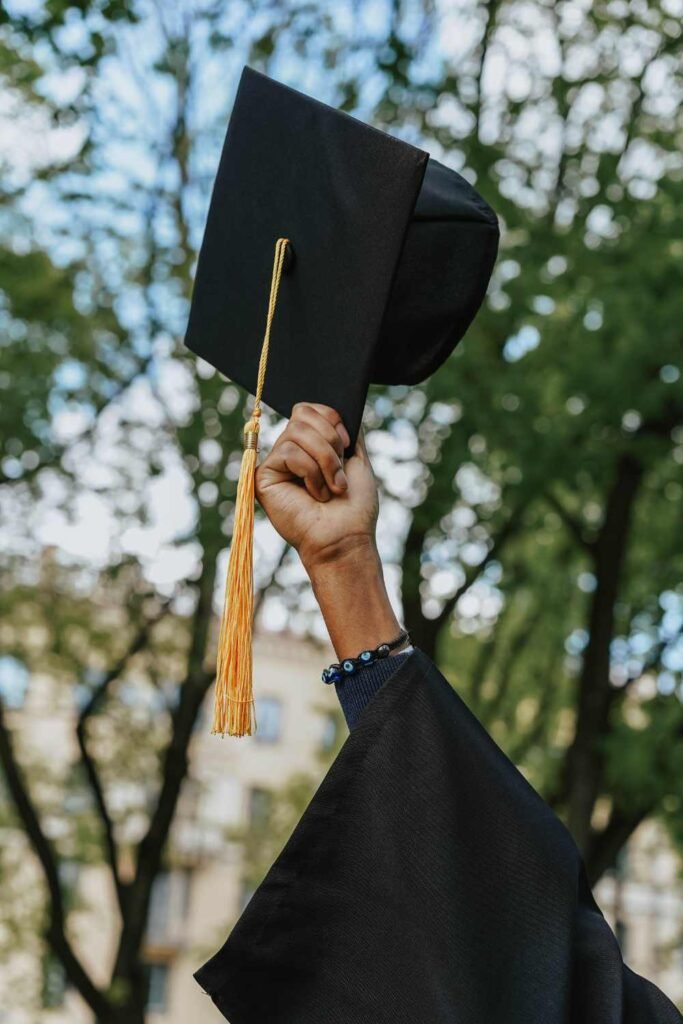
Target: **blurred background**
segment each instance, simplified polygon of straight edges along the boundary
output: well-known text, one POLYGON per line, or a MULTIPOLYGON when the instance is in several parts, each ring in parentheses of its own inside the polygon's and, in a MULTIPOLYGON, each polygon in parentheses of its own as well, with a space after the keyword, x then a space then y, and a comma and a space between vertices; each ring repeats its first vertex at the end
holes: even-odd
MULTIPOLYGON (((382 489, 380 543, 392 596, 416 643, 434 658, 494 737, 571 828, 628 962, 683 1004, 683 380, 683 152, 681 0, 338 0, 328 3, 270 0, 17 0, 0 4, 0 1020, 6 1024, 175 1024, 219 1018, 190 973, 219 946, 303 809, 346 734, 333 697, 318 679, 331 654, 299 561, 262 520, 256 526, 258 735, 240 743, 209 736, 212 668, 239 463, 245 395, 181 347, 195 262, 229 110, 244 62, 419 145, 470 179, 500 215, 503 242, 487 305, 449 362, 423 387, 373 389, 366 409, 367 442, 382 489)), ((265 425, 266 445, 282 427, 272 416, 265 425)))

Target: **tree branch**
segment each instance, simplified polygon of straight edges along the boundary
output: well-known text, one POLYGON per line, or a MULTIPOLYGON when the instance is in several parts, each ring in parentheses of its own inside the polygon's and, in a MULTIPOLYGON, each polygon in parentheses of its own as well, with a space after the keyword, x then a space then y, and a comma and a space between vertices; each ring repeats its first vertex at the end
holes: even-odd
POLYGON ((585 531, 584 526, 580 519, 572 514, 552 492, 546 492, 545 497, 548 503, 558 515, 573 537, 583 549, 590 553, 594 550, 594 542, 587 537, 585 531))
POLYGON ((670 399, 663 407, 660 415, 644 419, 637 432, 636 436, 652 436, 664 439, 670 438, 671 432, 683 422, 683 406, 670 399))
POLYGON ((592 839, 590 823, 594 805, 600 788, 604 757, 602 741, 610 731, 609 714, 611 704, 610 665, 610 650, 614 632, 614 619, 635 503, 643 476, 643 466, 630 454, 623 454, 618 463, 615 476, 606 496, 604 520, 594 547, 594 573, 597 586, 592 596, 588 624, 588 639, 579 680, 575 734, 565 759, 564 786, 568 797, 567 809, 568 825, 583 855, 588 856, 592 839))
POLYGON ((475 123, 475 138, 479 140, 481 116, 483 105, 483 98, 482 85, 488 52, 492 35, 495 29, 499 0, 489 0, 485 5, 486 10, 484 30, 482 35, 479 64, 476 77, 476 98, 474 111, 475 123))
POLYGON ((563 197, 569 156, 567 144, 568 124, 571 108, 567 95, 567 84, 565 74, 566 56, 565 47, 559 25, 558 9, 559 5, 556 0, 549 9, 555 28, 555 37, 560 53, 560 73, 557 79, 559 91, 556 99, 561 126, 560 136, 561 140, 554 185, 548 208, 548 218, 551 222, 555 219, 558 207, 563 197))
POLYGON ((501 621, 509 604, 507 604, 501 613, 491 636, 483 640, 480 645, 480 649, 472 671, 470 675, 470 684, 469 699, 472 709, 481 718, 482 700, 481 692, 490 666, 495 662, 501 631, 501 621))
POLYGON ((45 459, 32 469, 27 469, 17 478, 7 476, 4 472, 0 471, 0 488, 29 483, 37 477, 39 473, 48 468, 55 467, 67 452, 76 445, 92 439, 95 434, 101 414, 123 395, 128 388, 142 375, 146 372, 152 360, 152 356, 148 356, 139 361, 133 373, 123 380, 119 381, 113 391, 102 402, 97 408, 94 420, 73 442, 65 447, 55 447, 45 459))
POLYGON ((462 584, 451 597, 445 601, 438 615, 432 619, 428 619, 422 614, 420 592, 420 571, 421 557, 428 528, 418 524, 415 516, 407 533, 402 562, 403 578, 403 608, 407 624, 414 642, 430 657, 434 657, 436 644, 439 633, 452 614, 458 601, 474 583, 489 564, 499 556, 504 546, 516 530, 527 504, 514 509, 493 540, 485 558, 477 565, 470 568, 462 584))
POLYGON ((87 742, 87 722, 103 703, 110 686, 121 674, 132 657, 143 649, 148 639, 150 631, 167 612, 170 602, 166 601, 160 611, 140 628, 125 652, 94 689, 78 718, 76 733, 82 761, 88 782, 91 789, 103 830, 105 852, 112 874, 119 906, 122 916, 125 912, 126 889, 121 880, 118 859, 118 851, 113 821, 109 812, 104 791, 95 760, 89 752, 87 742))
MULTIPOLYGON (((215 578, 216 553, 209 550, 205 553, 210 567, 200 582, 199 598, 195 609, 191 648, 188 660, 188 671, 180 691, 180 699, 172 714, 172 734, 164 755, 159 794, 145 835, 139 844, 136 871, 130 895, 127 915, 117 957, 115 972, 125 974, 143 938, 152 886, 159 869, 164 849, 169 835, 182 785, 188 770, 188 750, 199 711, 214 679, 214 674, 203 669, 215 578)), ((255 601, 257 608, 288 550, 285 544, 268 582, 260 590, 255 601)))
POLYGON ((620 851, 636 829, 648 815, 652 808, 639 808, 631 809, 615 808, 605 829, 601 832, 594 835, 590 856, 586 864, 587 873, 591 886, 595 885, 606 871, 613 867, 620 851))
POLYGON ((58 869, 58 856, 51 842, 44 832, 15 753, 12 738, 5 719, 4 703, 0 698, 0 758, 9 791, 16 811, 32 848, 40 864, 49 894, 49 921, 46 934, 51 947, 63 966, 68 979, 97 1017, 103 1017, 112 1011, 105 995, 97 988, 73 950, 66 933, 66 921, 63 895, 58 869))
MULTIPOLYGON (((598 833, 593 833, 590 858, 587 862, 587 871, 591 886, 595 884, 606 870, 612 867, 620 851, 640 824, 657 809, 658 801, 654 799, 647 802, 626 808, 619 805, 615 806, 605 829, 598 833)), ((651 768, 654 773, 668 764, 672 744, 666 744, 655 749, 654 763, 651 768)), ((671 739, 676 744, 683 740, 683 718, 673 733, 671 739)))
POLYGON ((540 743, 552 718, 557 690, 550 682, 556 675, 555 669, 556 655, 554 651, 547 667, 537 673, 543 680, 541 688, 542 693, 536 714, 528 732, 518 737, 517 741, 511 749, 506 751, 511 760, 516 764, 521 763, 532 749, 540 743))
POLYGON ((490 548, 482 561, 469 569, 462 584, 451 597, 446 600, 436 620, 440 629, 451 616, 459 600, 480 576, 486 567, 499 557, 504 547, 516 531, 526 506, 522 505, 514 509, 493 539, 490 548))
POLYGON ((279 570, 282 566, 289 550, 289 545, 285 542, 281 548, 278 558, 269 575, 267 582, 263 583, 255 596, 254 603, 254 620, 255 622, 266 595, 269 589, 273 583, 279 570))
POLYGON ((496 718, 502 709, 512 681, 514 668, 519 658, 525 651, 538 624, 543 618, 545 608, 539 607, 534 613, 523 621, 512 637, 504 654, 502 671, 500 675, 497 691, 486 707, 486 720, 491 724, 496 718))

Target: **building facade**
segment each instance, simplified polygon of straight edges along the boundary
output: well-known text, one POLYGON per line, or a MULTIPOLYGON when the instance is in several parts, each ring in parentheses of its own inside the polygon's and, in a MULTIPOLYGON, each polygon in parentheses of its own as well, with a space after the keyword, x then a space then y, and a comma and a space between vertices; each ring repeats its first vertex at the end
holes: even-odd
MULTIPOLYGON (((244 833, 265 834, 288 779, 301 779, 299 800, 319 782, 345 731, 333 691, 319 683, 320 667, 329 660, 330 652, 285 635, 259 636, 255 648, 255 675, 258 697, 259 730, 255 736, 238 741, 211 736, 209 720, 202 722, 196 732, 192 752, 192 778, 185 788, 174 831, 172 857, 167 870, 158 878, 152 901, 146 947, 149 988, 149 1024, 217 1024, 219 1014, 191 975, 221 944, 254 889, 254 865, 244 862, 244 833)), ((628 965, 654 981, 675 1000, 683 1004, 683 892, 681 864, 657 823, 645 822, 620 860, 619 869, 602 880, 595 895, 619 937, 628 965)), ((59 966, 47 960, 38 965, 26 951, 0 966, 0 1024, 92 1024, 92 1018, 76 994, 66 988, 59 966), (41 971, 42 1009, 12 1008, 12 995, 19 981, 41 971)), ((84 962, 97 981, 105 982, 115 946, 118 922, 108 873, 94 865, 78 870, 79 909, 75 921, 75 939, 84 962)), ((56 748, 66 757, 71 724, 52 717, 43 724, 56 748)), ((294 800, 291 810, 291 826, 300 812, 294 800)), ((265 845, 266 862, 272 851, 265 845)))

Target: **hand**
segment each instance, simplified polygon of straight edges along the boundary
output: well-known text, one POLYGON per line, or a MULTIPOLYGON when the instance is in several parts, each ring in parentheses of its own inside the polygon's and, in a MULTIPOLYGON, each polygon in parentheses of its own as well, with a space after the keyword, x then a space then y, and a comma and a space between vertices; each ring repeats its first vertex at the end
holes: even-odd
POLYGON ((300 403, 294 407, 290 421, 257 471, 255 479, 256 496, 277 532, 297 550, 309 574, 321 565, 344 557, 356 548, 373 547, 378 510, 377 488, 362 436, 358 438, 354 453, 344 464, 343 453, 351 441, 339 414, 322 404, 300 403))
POLYGON ((354 454, 343 464, 343 453, 349 444, 349 437, 338 414, 325 405, 302 403, 295 406, 289 423, 257 471, 255 480, 256 496, 273 525, 283 538, 297 549, 308 574, 339 660, 397 636, 400 627, 387 596, 381 563, 374 540, 378 511, 378 492, 362 435, 358 439, 354 454))

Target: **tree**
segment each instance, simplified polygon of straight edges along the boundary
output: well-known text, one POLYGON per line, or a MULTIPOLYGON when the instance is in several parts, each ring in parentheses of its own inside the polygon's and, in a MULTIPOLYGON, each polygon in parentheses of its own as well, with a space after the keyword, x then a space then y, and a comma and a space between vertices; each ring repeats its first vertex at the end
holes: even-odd
MULTIPOLYGON (((511 738, 519 761, 545 753, 538 780, 576 837, 595 881, 642 819, 678 797, 678 757, 661 751, 679 749, 683 719, 676 687, 681 668, 680 555, 676 524, 681 518, 681 295, 676 283, 681 227, 680 131, 680 29, 670 20, 667 4, 642 14, 632 5, 625 24, 601 4, 583 12, 571 5, 538 6, 534 34, 525 46, 515 3, 480 5, 480 38, 455 71, 446 63, 438 75, 414 89, 411 56, 399 38, 393 46, 395 68, 383 108, 389 117, 411 115, 424 127, 437 123, 437 141, 449 151, 467 132, 466 169, 504 217, 506 230, 490 307, 450 365, 426 387, 427 402, 413 419, 426 469, 402 559, 404 608, 419 642, 430 653, 461 662, 461 643, 447 639, 452 622, 458 631, 458 600, 476 572, 493 568, 492 587, 515 622, 514 638, 499 622, 493 643, 485 636, 475 677, 491 684, 494 714, 512 715, 514 705, 501 704, 501 688, 516 691, 516 707, 530 690, 537 705, 525 736, 511 738), (660 692, 645 703, 650 731, 628 726, 628 702, 644 676, 660 680, 660 692), (648 786, 618 784, 625 746, 637 745, 648 786), (526 683, 537 651, 543 652, 551 635, 550 681, 526 683), (468 554, 468 534, 483 550, 475 569, 452 570, 459 551, 468 554), (458 528, 458 506, 479 506, 469 529, 458 528), (541 39, 548 50, 545 65, 534 65, 533 54, 541 39), (556 729, 568 710, 573 720, 570 737, 556 729), (600 801, 609 807, 600 828, 592 826, 600 801), (519 588, 530 586, 537 594, 520 608, 519 588), (540 583, 551 567, 565 585, 540 583), (561 652, 571 640, 575 657, 562 665, 561 652), (532 123, 545 129, 531 136, 532 123), (491 66, 502 71, 496 84, 491 66)), ((468 687, 466 672, 455 672, 459 684, 468 687)))
MULTIPOLYGON (((34 669, 45 667, 80 697, 74 772, 58 784, 87 796, 81 827, 51 840, 43 825, 49 807, 11 711, 0 721, 0 755, 15 817, 34 850, 47 886, 45 939, 100 1024, 141 1023, 145 1017, 144 938, 152 888, 173 843, 173 825, 183 788, 192 779, 191 736, 212 679, 212 609, 230 532, 244 407, 236 388, 182 350, 181 340, 201 227, 233 85, 243 58, 430 148, 471 177, 502 217, 503 243, 489 303, 449 363, 421 389, 375 389, 368 407, 368 441, 384 491, 383 543, 400 576, 405 619, 420 646, 439 660, 493 733, 567 819, 596 879, 645 815, 664 814, 680 835, 679 755, 681 578, 676 541, 681 502, 680 290, 675 287, 680 248, 680 67, 675 57, 679 33, 666 2, 614 12, 609 5, 470 3, 458 24, 448 5, 388 2, 372 22, 303 4, 127 3, 50 3, 33 16, 2 17, 0 70, 16 98, 18 117, 41 117, 40 130, 60 132, 60 157, 5 168, 2 212, 9 240, 0 258, 5 334, 2 371, 11 402, 2 405, 3 514, 13 520, 13 543, 2 553, 4 649, 34 669), (70 856, 101 858, 112 876, 122 922, 109 984, 95 985, 74 948, 59 864, 70 856), (49 537, 48 518, 84 524, 83 497, 108 525, 103 548, 59 552, 39 580, 33 569, 49 537), (110 798, 123 767, 144 784, 146 804, 113 815, 110 798), (123 697, 133 664, 139 670, 139 700, 157 727, 142 739, 123 697), (172 528, 150 555, 147 545, 162 503, 180 507, 172 528), (142 836, 131 840, 125 825, 134 811, 146 820, 142 836), (43 624, 42 642, 31 645, 22 630, 27 621, 43 624)), ((296 559, 257 526, 258 591, 302 626, 315 620, 296 559)))

